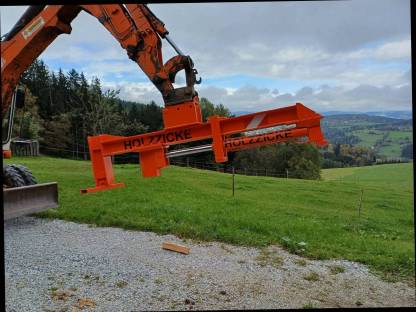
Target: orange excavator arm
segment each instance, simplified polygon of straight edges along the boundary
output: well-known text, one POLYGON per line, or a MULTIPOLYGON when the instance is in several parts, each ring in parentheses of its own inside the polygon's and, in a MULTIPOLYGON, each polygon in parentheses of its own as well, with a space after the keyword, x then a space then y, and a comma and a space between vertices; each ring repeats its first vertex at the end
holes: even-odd
POLYGON ((107 29, 126 51, 129 58, 135 61, 162 94, 165 104, 163 112, 164 129, 156 132, 128 137, 105 134, 88 138, 90 155, 95 183, 95 187, 84 189, 83 193, 93 192, 120 187, 123 183, 116 183, 112 168, 111 156, 127 153, 137 153, 140 158, 142 175, 146 177, 159 176, 161 169, 169 165, 169 158, 207 151, 213 151, 216 163, 227 162, 229 152, 307 137, 307 141, 322 146, 327 144, 320 127, 321 116, 300 103, 287 107, 230 118, 211 116, 206 124, 202 122, 202 116, 197 93, 193 86, 198 83, 192 60, 189 56, 185 56, 170 38, 164 24, 143 4, 127 4, 125 5, 66 5, 32 6, 26 11, 9 33, 5 35, 1 43, 2 105, 3 114, 7 109, 14 90, 22 74, 39 55, 62 33, 71 33, 71 21, 83 10, 95 17, 107 29), (161 46, 161 38, 166 39, 179 54, 163 64, 161 46), (209 139, 213 143, 188 149, 168 151, 172 145, 209 139), (185 70, 186 86, 178 88, 173 87, 176 75, 180 70, 185 70), (251 131, 259 129, 263 132, 252 135, 251 131), (245 135, 238 137, 234 136, 242 133, 245 135))
POLYGON ((150 10, 146 5, 141 4, 115 5, 64 5, 30 6, 15 25, 10 32, 5 35, 1 43, 2 112, 7 110, 14 90, 22 74, 43 51, 61 34, 71 34, 71 23, 82 10, 97 18, 100 23, 107 29, 126 51, 129 58, 137 63, 162 94, 166 106, 182 103, 188 101, 197 101, 197 95, 193 85, 198 82, 195 76, 197 72, 193 67, 193 63, 190 57, 183 55, 170 38, 164 25, 150 10), (163 64, 161 38, 166 38, 179 54, 163 64), (185 70, 187 86, 174 89, 173 84, 176 74, 179 70, 185 70))

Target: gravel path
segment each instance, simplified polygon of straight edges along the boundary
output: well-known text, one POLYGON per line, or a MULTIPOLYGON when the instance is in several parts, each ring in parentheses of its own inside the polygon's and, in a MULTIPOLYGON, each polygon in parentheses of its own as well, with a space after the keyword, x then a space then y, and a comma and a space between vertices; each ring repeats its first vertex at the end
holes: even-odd
POLYGON ((127 231, 114 228, 98 228, 76 223, 27 217, 5 221, 6 311, 128 311, 151 310, 298 308, 307 307, 338 307, 415 306, 415 289, 403 283, 387 283, 370 274, 365 266, 347 261, 313 261, 290 254, 277 247, 270 247, 266 250, 233 246, 219 243, 205 243, 185 242, 192 249, 188 256, 160 249, 163 241, 184 242, 172 235, 161 236, 148 232, 127 231))

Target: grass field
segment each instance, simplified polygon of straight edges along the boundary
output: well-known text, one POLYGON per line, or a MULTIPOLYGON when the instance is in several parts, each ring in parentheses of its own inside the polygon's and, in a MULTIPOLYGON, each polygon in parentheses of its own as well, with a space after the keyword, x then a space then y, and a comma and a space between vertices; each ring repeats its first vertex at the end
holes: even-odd
POLYGON ((400 131, 372 130, 365 129, 361 130, 355 130, 350 133, 359 137, 361 141, 355 145, 371 148, 375 146, 377 141, 382 139, 385 134, 387 134, 387 137, 384 141, 382 145, 378 148, 377 153, 384 156, 393 158, 401 156, 401 152, 404 146, 412 143, 412 131, 400 131))
POLYGON ((323 181, 313 181, 259 177, 236 176, 236 196, 232 198, 231 187, 231 175, 194 169, 171 167, 164 169, 162 178, 141 178, 139 165, 115 165, 116 180, 125 182, 128 187, 80 196, 79 189, 94 185, 89 162, 40 157, 36 158, 15 158, 6 161, 28 165, 41 182, 58 181, 60 197, 60 209, 43 212, 42 216, 93 224, 100 226, 114 226, 123 228, 175 234, 181 237, 207 241, 214 240, 243 245, 262 246, 278 243, 293 252, 317 259, 339 258, 357 261, 369 265, 373 270, 390 279, 411 279, 414 275, 414 232, 412 163, 355 168, 331 169, 322 171, 323 181), (361 217, 357 213, 362 189, 364 190, 361 217))
POLYGON ((403 119, 388 118, 380 116, 371 116, 360 114, 349 114, 345 115, 337 115, 327 116, 321 121, 324 132, 327 132, 326 136, 330 143, 341 142, 346 141, 342 134, 347 135, 353 135, 359 138, 359 142, 353 143, 354 146, 360 146, 370 148, 376 153, 377 158, 383 157, 392 158, 397 158, 402 157, 402 151, 405 146, 412 143, 413 133, 413 128, 411 120, 403 119))
POLYGON ((395 155, 401 155, 402 148, 407 144, 411 144, 412 140, 412 132, 408 131, 389 131, 388 134, 387 141, 385 146, 381 146, 379 150, 379 153, 388 157, 395 157, 395 155))
POLYGON ((379 140, 383 138, 384 133, 383 131, 375 130, 369 130, 365 129, 367 130, 357 130, 350 133, 352 134, 359 137, 361 141, 356 145, 367 147, 370 148, 376 144, 377 140, 379 140))

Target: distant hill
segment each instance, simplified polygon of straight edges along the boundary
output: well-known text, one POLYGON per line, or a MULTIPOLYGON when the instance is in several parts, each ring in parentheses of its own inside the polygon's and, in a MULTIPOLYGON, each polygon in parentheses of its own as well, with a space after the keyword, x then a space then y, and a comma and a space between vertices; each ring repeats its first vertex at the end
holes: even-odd
POLYGON ((412 119, 400 119, 381 116, 376 115, 343 113, 341 114, 327 115, 322 121, 322 126, 325 136, 330 143, 334 144, 338 143, 343 144, 348 144, 367 147, 373 149, 378 156, 382 156, 394 158, 401 157, 403 148, 412 143, 412 119))
POLYGON ((376 116, 387 117, 397 119, 412 119, 412 111, 383 111, 363 112, 351 112, 333 111, 329 111, 327 112, 323 112, 322 115, 327 116, 339 115, 354 114, 358 114, 363 115, 361 114, 372 116, 376 116))
MULTIPOLYGON (((319 112, 324 116, 345 115, 352 115, 350 114, 357 115, 379 116, 397 119, 412 119, 412 111, 410 110, 408 111, 382 111, 364 112, 350 111, 352 112, 335 111, 319 112)), ((246 111, 236 111, 231 113, 234 114, 232 115, 239 116, 252 113, 254 112, 246 111)))

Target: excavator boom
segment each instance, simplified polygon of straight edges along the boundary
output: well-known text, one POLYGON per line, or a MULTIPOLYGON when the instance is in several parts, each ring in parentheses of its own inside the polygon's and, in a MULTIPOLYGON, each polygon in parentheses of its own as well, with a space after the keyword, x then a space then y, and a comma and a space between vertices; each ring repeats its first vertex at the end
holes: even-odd
POLYGON ((64 5, 30 6, 14 26, 10 32, 5 35, 1 42, 2 106, 2 113, 6 111, 11 101, 12 94, 22 74, 45 49, 61 34, 70 34, 72 29, 70 24, 82 10, 96 18, 120 44, 122 48, 126 50, 127 56, 138 65, 162 94, 166 106, 178 104, 185 102, 193 101, 197 95, 193 85, 199 82, 195 76, 197 72, 193 67, 193 63, 191 58, 182 54, 173 57, 163 64, 161 38, 167 38, 176 50, 179 50, 167 33, 169 33, 162 22, 151 12, 145 4, 112 5, 64 5), (181 70, 185 70, 187 86, 179 88, 173 88, 176 74, 181 70))

